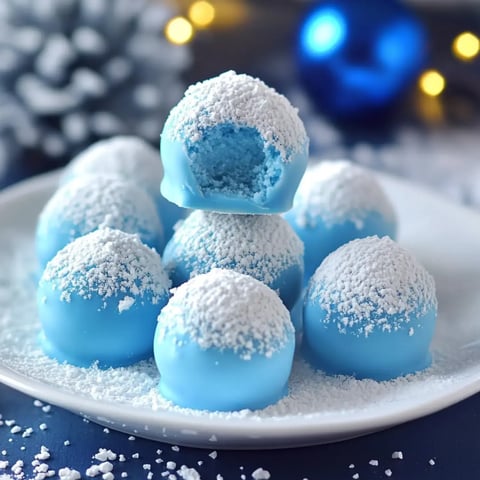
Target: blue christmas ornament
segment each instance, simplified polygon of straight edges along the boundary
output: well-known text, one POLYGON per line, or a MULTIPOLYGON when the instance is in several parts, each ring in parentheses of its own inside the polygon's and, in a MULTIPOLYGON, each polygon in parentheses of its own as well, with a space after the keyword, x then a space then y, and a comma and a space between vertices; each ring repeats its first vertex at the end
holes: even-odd
POLYGON ((297 45, 297 59, 300 77, 307 91, 322 110, 333 117, 348 118, 376 114, 392 104, 409 86, 419 73, 426 56, 426 34, 424 28, 410 10, 394 0, 333 0, 320 3, 307 15, 300 27, 297 45))

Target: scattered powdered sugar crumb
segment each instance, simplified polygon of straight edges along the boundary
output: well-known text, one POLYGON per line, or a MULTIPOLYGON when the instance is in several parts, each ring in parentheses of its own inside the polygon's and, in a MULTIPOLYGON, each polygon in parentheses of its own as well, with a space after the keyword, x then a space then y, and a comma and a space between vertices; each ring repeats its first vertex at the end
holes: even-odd
POLYGON ((155 303, 166 294, 170 285, 170 281, 162 265, 160 257, 156 251, 144 245, 136 235, 126 233, 116 230, 105 228, 93 232, 77 239, 61 250, 47 265, 42 276, 41 282, 50 281, 53 287, 61 291, 61 299, 68 302, 74 293, 86 299, 90 298, 93 292, 104 298, 127 293, 142 298, 148 293, 152 296, 152 302, 155 303))
POLYGON ((287 268, 301 263, 304 249, 302 242, 285 219, 277 215, 228 215, 212 212, 196 210, 185 219, 174 235, 169 256, 173 262, 165 258, 167 271, 173 267, 175 262, 184 262, 191 276, 207 272, 213 268, 232 268, 241 273, 250 275, 265 283, 270 284, 287 268))
POLYGON ((251 127, 257 129, 266 145, 276 148, 281 155, 283 162, 289 162, 296 153, 303 153, 308 145, 308 138, 303 124, 298 115, 297 111, 286 98, 257 78, 231 71, 227 71, 218 76, 190 86, 181 101, 171 111, 162 134, 173 140, 193 142, 200 141, 205 130, 216 125, 230 123, 244 127, 251 127))
POLYGON ((436 463, 434 459, 429 459, 429 465, 434 466, 436 463))
POLYGON ((182 479, 187 480, 201 480, 201 477, 197 470, 193 468, 189 468, 185 465, 182 465, 178 471, 177 469, 177 473, 182 479))
POLYGON ((251 473, 253 474, 251 475, 254 480, 269 480, 271 477, 271 475, 269 471, 260 467, 251 473))
POLYGON ((138 233, 150 239, 162 234, 162 226, 153 200, 150 195, 132 182, 110 175, 89 175, 76 178, 59 188, 49 200, 40 214, 38 223, 39 235, 47 236, 55 228, 64 223, 71 224, 71 233, 70 240, 99 228, 107 227, 121 230, 130 233, 138 233))
POLYGON ((66 467, 58 470, 58 475, 60 480, 80 480, 81 478, 81 473, 77 471, 66 467))
POLYGON ((404 460, 403 459, 403 452, 401 451, 394 451, 392 454, 391 458, 394 459, 404 460))
POLYGON ((373 466, 377 466, 379 465, 379 461, 375 459, 371 459, 368 463, 369 463, 369 465, 373 466))
POLYGON ((133 297, 129 296, 125 296, 122 300, 119 301, 118 305, 118 309, 119 313, 121 313, 130 309, 133 304, 135 303, 135 299, 133 297))
POLYGON ((218 452, 217 451, 213 451, 209 453, 209 457, 213 459, 216 459, 218 455, 218 452))
POLYGON ((434 279, 412 254, 388 237, 373 236, 352 241, 333 252, 324 260, 312 278, 307 296, 311 301, 320 305, 327 313, 323 322, 330 322, 334 305, 336 315, 343 318, 337 322, 338 332, 368 336, 375 329, 386 331, 394 331, 405 327, 411 320, 411 316, 423 315, 433 308, 437 308, 434 279))
POLYGON ((367 215, 372 212, 378 212, 388 221, 395 222, 395 214, 392 204, 371 171, 345 160, 333 161, 325 160, 308 168, 300 183, 294 199, 295 222, 302 227, 315 227, 320 218, 329 228, 335 224, 350 221, 354 223, 358 229, 363 228, 363 223, 367 215))
POLYGON ((354 480, 358 480, 360 477, 361 476, 357 473, 356 473, 352 475, 352 477, 354 480))
POLYGON ((231 270, 213 269, 208 273, 197 276, 175 289, 174 295, 163 309, 159 317, 156 335, 159 342, 168 336, 179 339, 186 335, 204 349, 210 348, 229 349, 237 353, 243 358, 248 359, 252 354, 257 353, 268 357, 286 344, 294 332, 289 313, 276 293, 258 280, 231 270))
POLYGON ((385 472, 384 472, 387 477, 391 477, 393 473, 391 469, 386 469, 385 472))

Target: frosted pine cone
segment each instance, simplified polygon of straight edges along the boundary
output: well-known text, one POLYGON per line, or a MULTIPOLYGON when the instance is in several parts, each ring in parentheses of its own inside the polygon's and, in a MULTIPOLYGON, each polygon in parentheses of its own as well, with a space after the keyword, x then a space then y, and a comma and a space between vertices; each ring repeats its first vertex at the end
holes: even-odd
POLYGON ((149 4, 146 0, 1 0, 0 5, 0 149, 7 157, 22 154, 22 161, 36 162, 35 169, 43 169, 45 161, 64 162, 93 141, 117 134, 133 134, 157 142, 166 115, 182 94, 184 86, 179 80, 179 74, 189 66, 190 56, 187 47, 172 46, 164 39, 163 28, 173 13, 159 0, 149 4))

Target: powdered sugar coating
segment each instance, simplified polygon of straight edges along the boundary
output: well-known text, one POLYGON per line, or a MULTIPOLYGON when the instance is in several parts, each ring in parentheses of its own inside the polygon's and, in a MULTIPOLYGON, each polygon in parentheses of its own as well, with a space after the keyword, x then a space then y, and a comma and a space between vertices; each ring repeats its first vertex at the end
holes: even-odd
POLYGON ((420 263, 406 250, 388 237, 373 236, 352 241, 336 250, 325 259, 315 273, 308 287, 307 298, 322 307, 327 313, 324 322, 337 321, 338 332, 366 336, 376 329, 386 332, 398 330, 417 316, 425 315, 429 310, 437 308, 434 279, 420 263))
POLYGON ((51 282, 52 288, 61 292, 60 299, 70 303, 72 295, 77 295, 84 299, 90 299, 94 293, 105 299, 120 296, 125 300, 125 295, 132 295, 136 298, 142 298, 149 292, 152 304, 156 304, 167 294, 170 287, 170 281, 163 268, 159 254, 142 243, 137 236, 108 228, 103 228, 79 238, 62 249, 47 265, 42 275, 41 282, 51 282))
POLYGON ((265 285, 252 277, 231 270, 213 269, 209 273, 196 276, 173 291, 174 295, 162 311, 157 328, 157 338, 163 340, 165 336, 172 335, 180 338, 185 335, 198 344, 202 349, 215 348, 222 350, 229 349, 240 355, 244 359, 250 358, 252 354, 256 353, 269 357, 285 345, 294 332, 289 313, 275 292, 265 285))
POLYGON ((153 201, 147 193, 132 183, 113 176, 103 175, 99 176, 87 175, 73 180, 58 189, 50 199, 42 211, 39 217, 36 236, 38 257, 41 264, 45 264, 64 246, 76 238, 100 228, 108 227, 121 230, 130 233, 137 233, 144 242, 150 246, 159 249, 163 248, 164 242, 163 229, 153 201))
POLYGON ((395 213, 390 201, 371 172, 346 160, 338 161, 323 161, 308 168, 300 184, 294 200, 295 221, 301 227, 315 227, 319 217, 323 220, 327 227, 347 221, 353 222, 358 229, 362 228, 365 217, 371 212, 380 212, 386 220, 391 222, 395 222, 395 213))
POLYGON ((266 85, 263 81, 245 74, 238 74, 233 71, 227 71, 218 76, 190 86, 187 90, 183 99, 171 111, 166 123, 171 128, 165 128, 163 133, 173 140, 181 141, 187 138, 191 143, 201 140, 203 131, 210 127, 221 124, 232 123, 239 126, 256 128, 260 133, 267 146, 272 146, 279 151, 283 162, 290 162, 294 155, 303 152, 308 144, 308 138, 303 124, 298 115, 297 111, 285 97, 266 85))
POLYGON ((282 271, 291 266, 303 265, 303 244, 287 222, 279 215, 229 215, 197 210, 190 214, 177 229, 172 239, 166 247, 164 257, 167 270, 173 267, 174 261, 180 259, 184 262, 192 277, 215 268, 232 268, 240 273, 250 275, 268 284, 272 283, 282 271))
POLYGON ((75 157, 67 166, 64 171, 62 177, 63 182, 81 175, 103 173, 117 175, 124 179, 132 181, 146 190, 151 194, 158 196, 160 183, 163 177, 163 168, 158 151, 141 138, 133 136, 115 136, 95 143, 75 157))

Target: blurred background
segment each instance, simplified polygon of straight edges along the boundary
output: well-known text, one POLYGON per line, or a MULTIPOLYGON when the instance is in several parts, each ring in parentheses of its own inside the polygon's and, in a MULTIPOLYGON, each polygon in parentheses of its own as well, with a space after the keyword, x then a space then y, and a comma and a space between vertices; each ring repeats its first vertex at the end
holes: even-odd
POLYGON ((287 96, 299 110, 311 139, 311 155, 320 158, 349 158, 358 163, 415 180, 432 187, 455 200, 480 209, 480 2, 430 0, 416 1, 374 0, 47 0, 2 0, 0 4, 0 184, 1 188, 20 179, 60 167, 93 141, 118 134, 136 134, 157 145, 168 110, 178 101, 187 85, 230 69, 258 76, 287 96))

